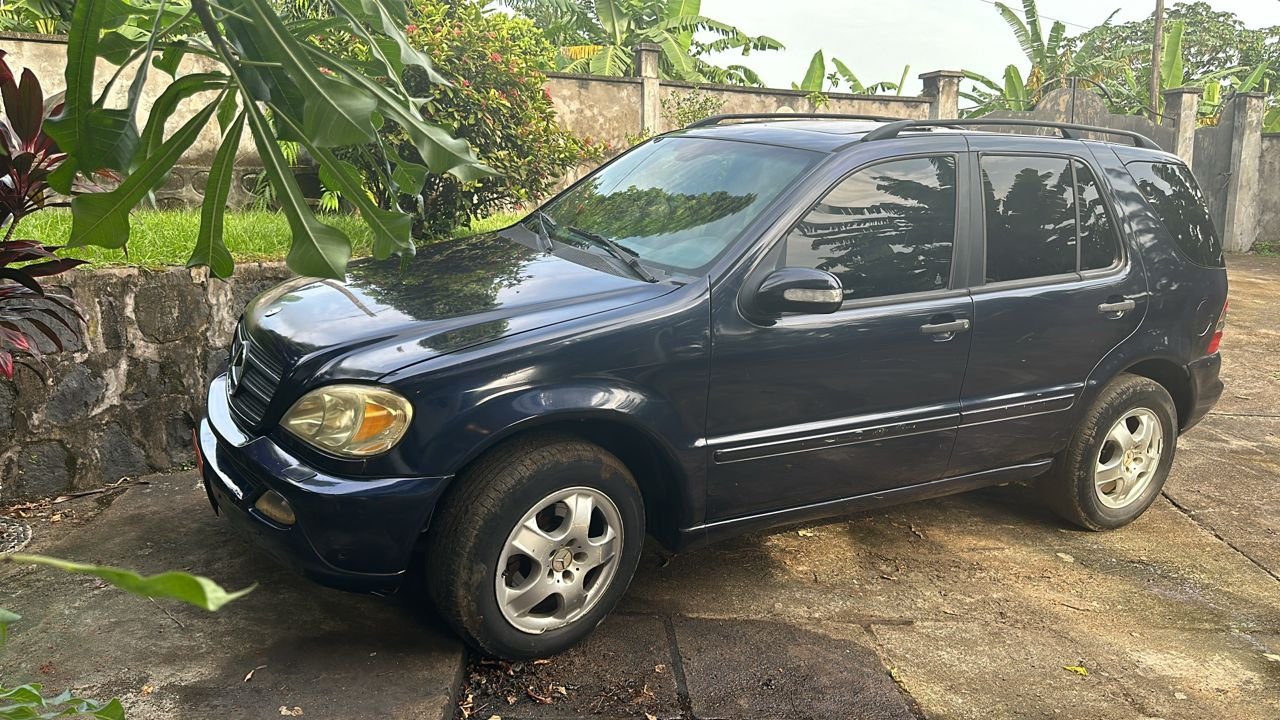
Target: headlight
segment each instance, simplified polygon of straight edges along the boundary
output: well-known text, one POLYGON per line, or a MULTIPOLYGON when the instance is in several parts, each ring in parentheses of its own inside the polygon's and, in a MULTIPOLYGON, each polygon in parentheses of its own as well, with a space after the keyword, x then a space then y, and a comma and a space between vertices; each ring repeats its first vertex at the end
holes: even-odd
POLYGON ((318 388, 301 397, 285 415, 282 421, 283 427, 304 441, 337 455, 349 457, 366 457, 387 451, 398 443, 405 433, 412 417, 412 407, 407 399, 390 390, 369 385, 339 384, 318 388))

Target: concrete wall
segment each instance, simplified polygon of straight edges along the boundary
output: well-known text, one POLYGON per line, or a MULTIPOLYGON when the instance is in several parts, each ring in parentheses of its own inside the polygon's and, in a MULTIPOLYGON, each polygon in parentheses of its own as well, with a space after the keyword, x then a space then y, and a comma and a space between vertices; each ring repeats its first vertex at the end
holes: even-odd
POLYGON ((1267 243, 1273 247, 1280 245, 1280 134, 1267 134, 1262 136, 1262 163, 1260 175, 1259 231, 1258 242, 1267 243))
MULTIPOLYGON (((231 282, 212 280, 182 268, 156 272, 133 269, 76 270, 55 279, 79 301, 88 324, 82 338, 65 335, 66 352, 47 355, 43 375, 20 365, 14 382, 0 381, 0 505, 16 499, 52 496, 171 468, 193 461, 190 432, 202 412, 207 381, 222 368, 234 324, 245 304, 259 293, 291 275, 282 264, 241 264, 231 282)), ((52 351, 52 344, 42 339, 43 350, 52 351)))
MULTIPOLYGON (((46 96, 65 89, 66 42, 64 37, 0 32, 0 48, 8 53, 5 59, 16 74, 29 67, 39 79, 46 96)), ((195 142, 183 159, 184 164, 208 166, 220 142, 217 124, 212 122, 195 142)), ((143 89, 138 120, 139 129, 145 124, 151 106, 167 86, 170 79, 165 73, 152 68, 143 89)), ((215 92, 198 94, 182 102, 166 124, 168 132, 174 131, 218 96, 215 92)), ((133 75, 129 69, 108 96, 107 107, 126 107, 129 85, 133 75)), ((179 67, 179 75, 215 70, 217 65, 203 58, 189 56, 179 67)), ((99 59, 95 74, 95 100, 117 67, 99 59)), ((241 154, 247 164, 256 164, 256 152, 247 131, 242 138, 241 154)))

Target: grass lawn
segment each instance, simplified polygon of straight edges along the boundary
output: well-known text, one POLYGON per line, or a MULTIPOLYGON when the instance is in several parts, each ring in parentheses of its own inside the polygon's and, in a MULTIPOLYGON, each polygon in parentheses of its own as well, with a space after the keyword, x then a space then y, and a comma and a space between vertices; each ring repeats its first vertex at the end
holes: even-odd
MULTIPOLYGON (((60 251, 60 255, 88 260, 93 266, 138 266, 150 268, 185 265, 197 237, 200 219, 199 210, 138 211, 132 214, 130 237, 126 251, 94 247, 70 248, 60 251)), ((282 260, 288 251, 290 236, 288 223, 282 214, 257 209, 226 213, 223 239, 237 262, 282 260)), ((69 210, 55 209, 38 212, 23 219, 13 237, 20 239, 34 239, 52 245, 62 245, 70 234, 71 218, 69 210)), ((321 221, 343 230, 353 241, 353 256, 367 256, 371 251, 371 235, 367 227, 358 217, 351 215, 321 215, 321 221)), ((505 227, 519 218, 523 213, 499 213, 456 230, 455 236, 463 236, 505 227)))

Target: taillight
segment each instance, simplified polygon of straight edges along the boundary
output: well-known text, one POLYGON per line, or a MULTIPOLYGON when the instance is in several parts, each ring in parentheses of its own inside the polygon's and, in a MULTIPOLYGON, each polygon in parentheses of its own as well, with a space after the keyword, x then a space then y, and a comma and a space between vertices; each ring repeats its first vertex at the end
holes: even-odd
POLYGON ((1229 305, 1229 301, 1224 303, 1223 310, 1215 326, 1212 337, 1206 351, 1206 355, 1211 355, 1218 352, 1222 339, 1225 327, 1229 305))

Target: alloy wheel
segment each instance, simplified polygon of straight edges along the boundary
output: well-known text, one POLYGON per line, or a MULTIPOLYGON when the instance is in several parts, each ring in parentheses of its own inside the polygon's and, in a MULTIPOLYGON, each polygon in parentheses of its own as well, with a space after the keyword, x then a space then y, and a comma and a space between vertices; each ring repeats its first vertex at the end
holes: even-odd
POLYGON ((1134 408, 1123 415, 1112 427, 1105 437, 1095 462, 1094 485, 1099 502, 1104 506, 1115 509, 1124 508, 1143 496, 1157 473, 1164 450, 1164 436, 1162 424, 1154 412, 1146 408, 1134 408))
POLYGON ((534 505, 509 534, 498 562, 495 586, 498 607, 506 620, 523 633, 538 634, 571 624, 590 611, 607 590, 615 575, 624 540, 624 530, 620 513, 612 500, 599 490, 586 487, 573 487, 552 493, 534 505))

